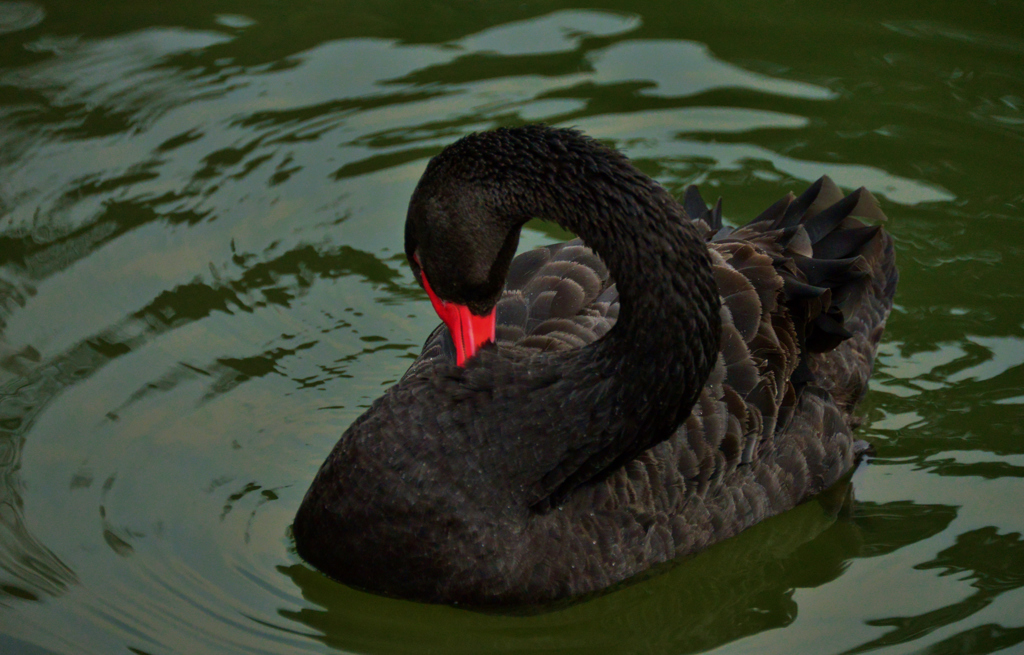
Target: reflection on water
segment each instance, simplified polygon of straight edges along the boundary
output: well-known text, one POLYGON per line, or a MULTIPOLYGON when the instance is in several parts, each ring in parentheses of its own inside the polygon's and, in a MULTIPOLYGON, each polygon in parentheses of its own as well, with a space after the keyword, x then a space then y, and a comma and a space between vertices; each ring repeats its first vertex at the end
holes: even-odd
MULTIPOLYGON (((821 6, 650 2, 592 7, 545 3, 450 3, 433 7, 401 0, 387 3, 208 6, 201 3, 0 2, 0 652, 322 652, 325 645, 348 652, 810 652, 831 643, 835 652, 995 652, 1024 642, 1021 614, 1022 405, 1024 332, 1019 311, 1024 193, 1015 177, 1024 131, 1024 83, 1019 66, 1021 9, 1012 3, 943 7, 821 6), (694 182, 723 197, 728 220, 745 221, 782 194, 826 173, 844 187, 866 186, 884 200, 899 250, 902 284, 864 412, 879 457, 854 478, 860 502, 834 520, 835 504, 812 503, 646 581, 559 611, 528 617, 498 617, 382 599, 336 585, 301 563, 292 552, 287 530, 304 489, 339 433, 405 369, 436 321, 404 265, 401 238, 406 201, 428 157, 468 131, 529 120, 575 125, 624 149, 672 191, 694 182)), ((524 248, 544 242, 558 231, 539 227, 524 235, 524 248)))
POLYGON ((790 625, 800 611, 792 596, 793 589, 823 586, 843 573, 846 561, 853 557, 879 557, 941 531, 956 514, 948 508, 915 506, 907 503, 851 506, 850 488, 845 485, 831 491, 829 497, 769 521, 718 547, 672 566, 650 580, 550 614, 521 617, 483 616, 409 603, 399 624, 387 612, 393 602, 351 590, 343 593, 305 565, 281 567, 310 600, 323 609, 308 609, 284 614, 320 632, 325 643, 343 651, 363 652, 388 641, 387 635, 398 629, 409 637, 402 643, 385 648, 383 652, 478 652, 479 642, 470 631, 486 626, 503 629, 491 648, 508 652, 540 650, 559 652, 627 652, 636 647, 637 635, 654 636, 640 651, 681 653, 702 652, 739 638, 790 625), (602 625, 602 632, 594 634, 593 625, 602 625), (837 522, 834 512, 844 513, 837 522))
POLYGON ((20 500, 14 488, 19 482, 12 470, 17 461, 18 451, 5 434, 0 443, 4 459, 0 464, 0 473, 4 476, 5 484, 0 486, 0 584, 0 607, 6 607, 17 600, 39 601, 46 596, 55 596, 64 592, 69 585, 77 581, 74 572, 43 544, 33 537, 25 525, 19 510, 20 500))
POLYGON ((30 28, 40 23, 45 18, 45 12, 42 7, 30 2, 11 2, 5 1, 0 3, 0 35, 30 28))

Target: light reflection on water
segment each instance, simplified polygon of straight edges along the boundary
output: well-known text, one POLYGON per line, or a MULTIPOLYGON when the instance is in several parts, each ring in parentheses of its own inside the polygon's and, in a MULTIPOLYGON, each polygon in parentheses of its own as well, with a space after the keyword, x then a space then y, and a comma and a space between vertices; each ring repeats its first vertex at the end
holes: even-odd
MULTIPOLYGON (((871 8, 847 23, 816 9, 822 27, 807 29, 806 8, 720 7, 630 6, 608 11, 571 7, 291 7, 212 12, 204 6, 80 8, 0 1, 0 650, 67 652, 322 652, 324 645, 353 652, 809 652, 825 638, 835 652, 876 649, 991 652, 1023 642, 1020 591, 1024 581, 1019 505, 1023 449, 1019 420, 1024 344, 1019 311, 1022 191, 1005 173, 1019 159, 1024 89, 1012 16, 930 11, 928 21, 877 16, 871 8), (467 131, 535 119, 576 126, 619 145, 673 191, 693 181, 724 197, 727 219, 742 222, 784 193, 826 173, 847 188, 865 185, 885 201, 900 252, 901 290, 864 412, 880 457, 853 479, 861 503, 839 511, 840 498, 799 508, 650 580, 557 612, 527 617, 499 617, 378 598, 336 585, 301 563, 292 551, 287 528, 307 484, 338 435, 408 364, 436 320, 405 268, 400 241, 407 199, 428 157, 467 131), (763 34, 820 33, 809 55, 806 39, 782 38, 766 49, 763 34), (972 46, 967 58, 949 42, 972 46)), ((528 229, 523 247, 545 243, 555 231, 528 229)))

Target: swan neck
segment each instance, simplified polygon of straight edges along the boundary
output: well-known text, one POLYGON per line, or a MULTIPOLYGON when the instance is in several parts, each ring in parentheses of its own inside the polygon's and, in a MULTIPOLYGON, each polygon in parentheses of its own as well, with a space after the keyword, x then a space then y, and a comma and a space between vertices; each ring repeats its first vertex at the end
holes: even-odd
POLYGON ((525 210, 518 214, 548 218, 574 233, 602 257, 618 289, 620 301, 619 319, 608 338, 597 343, 618 358, 624 346, 642 358, 656 357, 663 362, 669 358, 698 359, 687 364, 709 371, 717 355, 720 326, 720 301, 705 240, 680 205, 663 187, 637 169, 625 156, 593 141, 587 157, 577 157, 573 151, 562 153, 562 160, 552 156, 552 168, 541 178, 531 171, 515 188, 525 189, 525 210))

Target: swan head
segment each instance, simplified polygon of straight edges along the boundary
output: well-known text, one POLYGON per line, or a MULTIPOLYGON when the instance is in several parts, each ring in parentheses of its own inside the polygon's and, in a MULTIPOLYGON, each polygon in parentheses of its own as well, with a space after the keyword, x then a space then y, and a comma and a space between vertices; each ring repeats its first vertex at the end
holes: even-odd
POLYGON ((480 347, 495 339, 495 307, 503 289, 509 266, 517 248, 521 225, 528 217, 517 211, 514 185, 503 179, 502 171, 482 158, 474 158, 475 149, 467 152, 465 139, 448 148, 431 160, 410 201, 405 228, 405 252, 415 277, 430 297, 435 310, 451 331, 460 366, 477 352, 480 347))

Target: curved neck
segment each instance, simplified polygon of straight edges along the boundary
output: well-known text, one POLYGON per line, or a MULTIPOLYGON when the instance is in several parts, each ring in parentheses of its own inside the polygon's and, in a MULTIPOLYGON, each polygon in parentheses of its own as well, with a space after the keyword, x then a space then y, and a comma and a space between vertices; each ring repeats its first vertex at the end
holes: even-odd
POLYGON ((517 234, 525 222, 535 216, 552 220, 574 233, 603 258, 621 295, 619 319, 608 338, 602 340, 599 347, 620 359, 630 352, 642 358, 657 355, 661 358, 705 356, 711 361, 691 361, 699 371, 709 371, 717 355, 720 326, 719 299, 706 244, 679 204, 665 189, 636 168, 624 155, 575 131, 536 125, 471 135, 449 147, 432 161, 420 185, 430 188, 432 181, 456 181, 453 196, 475 198, 480 206, 456 208, 459 212, 486 214, 500 232, 517 234))
POLYGON ((573 232, 603 258, 619 291, 620 309, 618 321, 608 335, 593 346, 597 378, 615 375, 622 384, 604 400, 640 408, 648 415, 633 417, 638 424, 635 445, 625 452, 629 457, 669 436, 689 414, 718 357, 720 332, 720 300, 705 239, 700 235, 678 202, 661 186, 637 169, 623 154, 572 133, 555 132, 569 141, 557 141, 543 178, 528 172, 522 200, 529 213, 549 218, 573 232))
POLYGON ((587 140, 587 157, 570 160, 571 166, 557 166, 548 179, 532 183, 527 198, 530 213, 553 220, 574 233, 602 257, 616 283, 620 300, 620 316, 608 339, 599 344, 602 349, 615 358, 639 359, 636 364, 659 363, 663 367, 668 359, 680 359, 701 373, 701 385, 717 357, 720 326, 719 299, 706 244, 677 201, 662 187, 634 167, 623 155, 587 140))
POLYGON ((583 417, 587 426, 577 442, 571 439, 560 444, 566 451, 584 453, 578 469, 538 492, 543 497, 563 494, 580 483, 602 474, 669 436, 689 414, 718 357, 720 329, 720 302, 706 243, 676 201, 662 187, 634 167, 625 156, 574 131, 534 126, 476 134, 452 145, 432 161, 416 193, 445 181, 447 197, 472 200, 459 208, 465 215, 490 217, 479 224, 482 231, 497 221, 497 231, 516 235, 526 221, 535 216, 552 220, 581 237, 606 263, 619 291, 620 309, 617 323, 605 337, 582 349, 541 358, 552 371, 565 378, 566 393, 536 394, 530 402, 541 402, 539 395, 560 406, 550 414, 568 416, 566 426, 550 425, 549 429, 571 431, 583 417))

